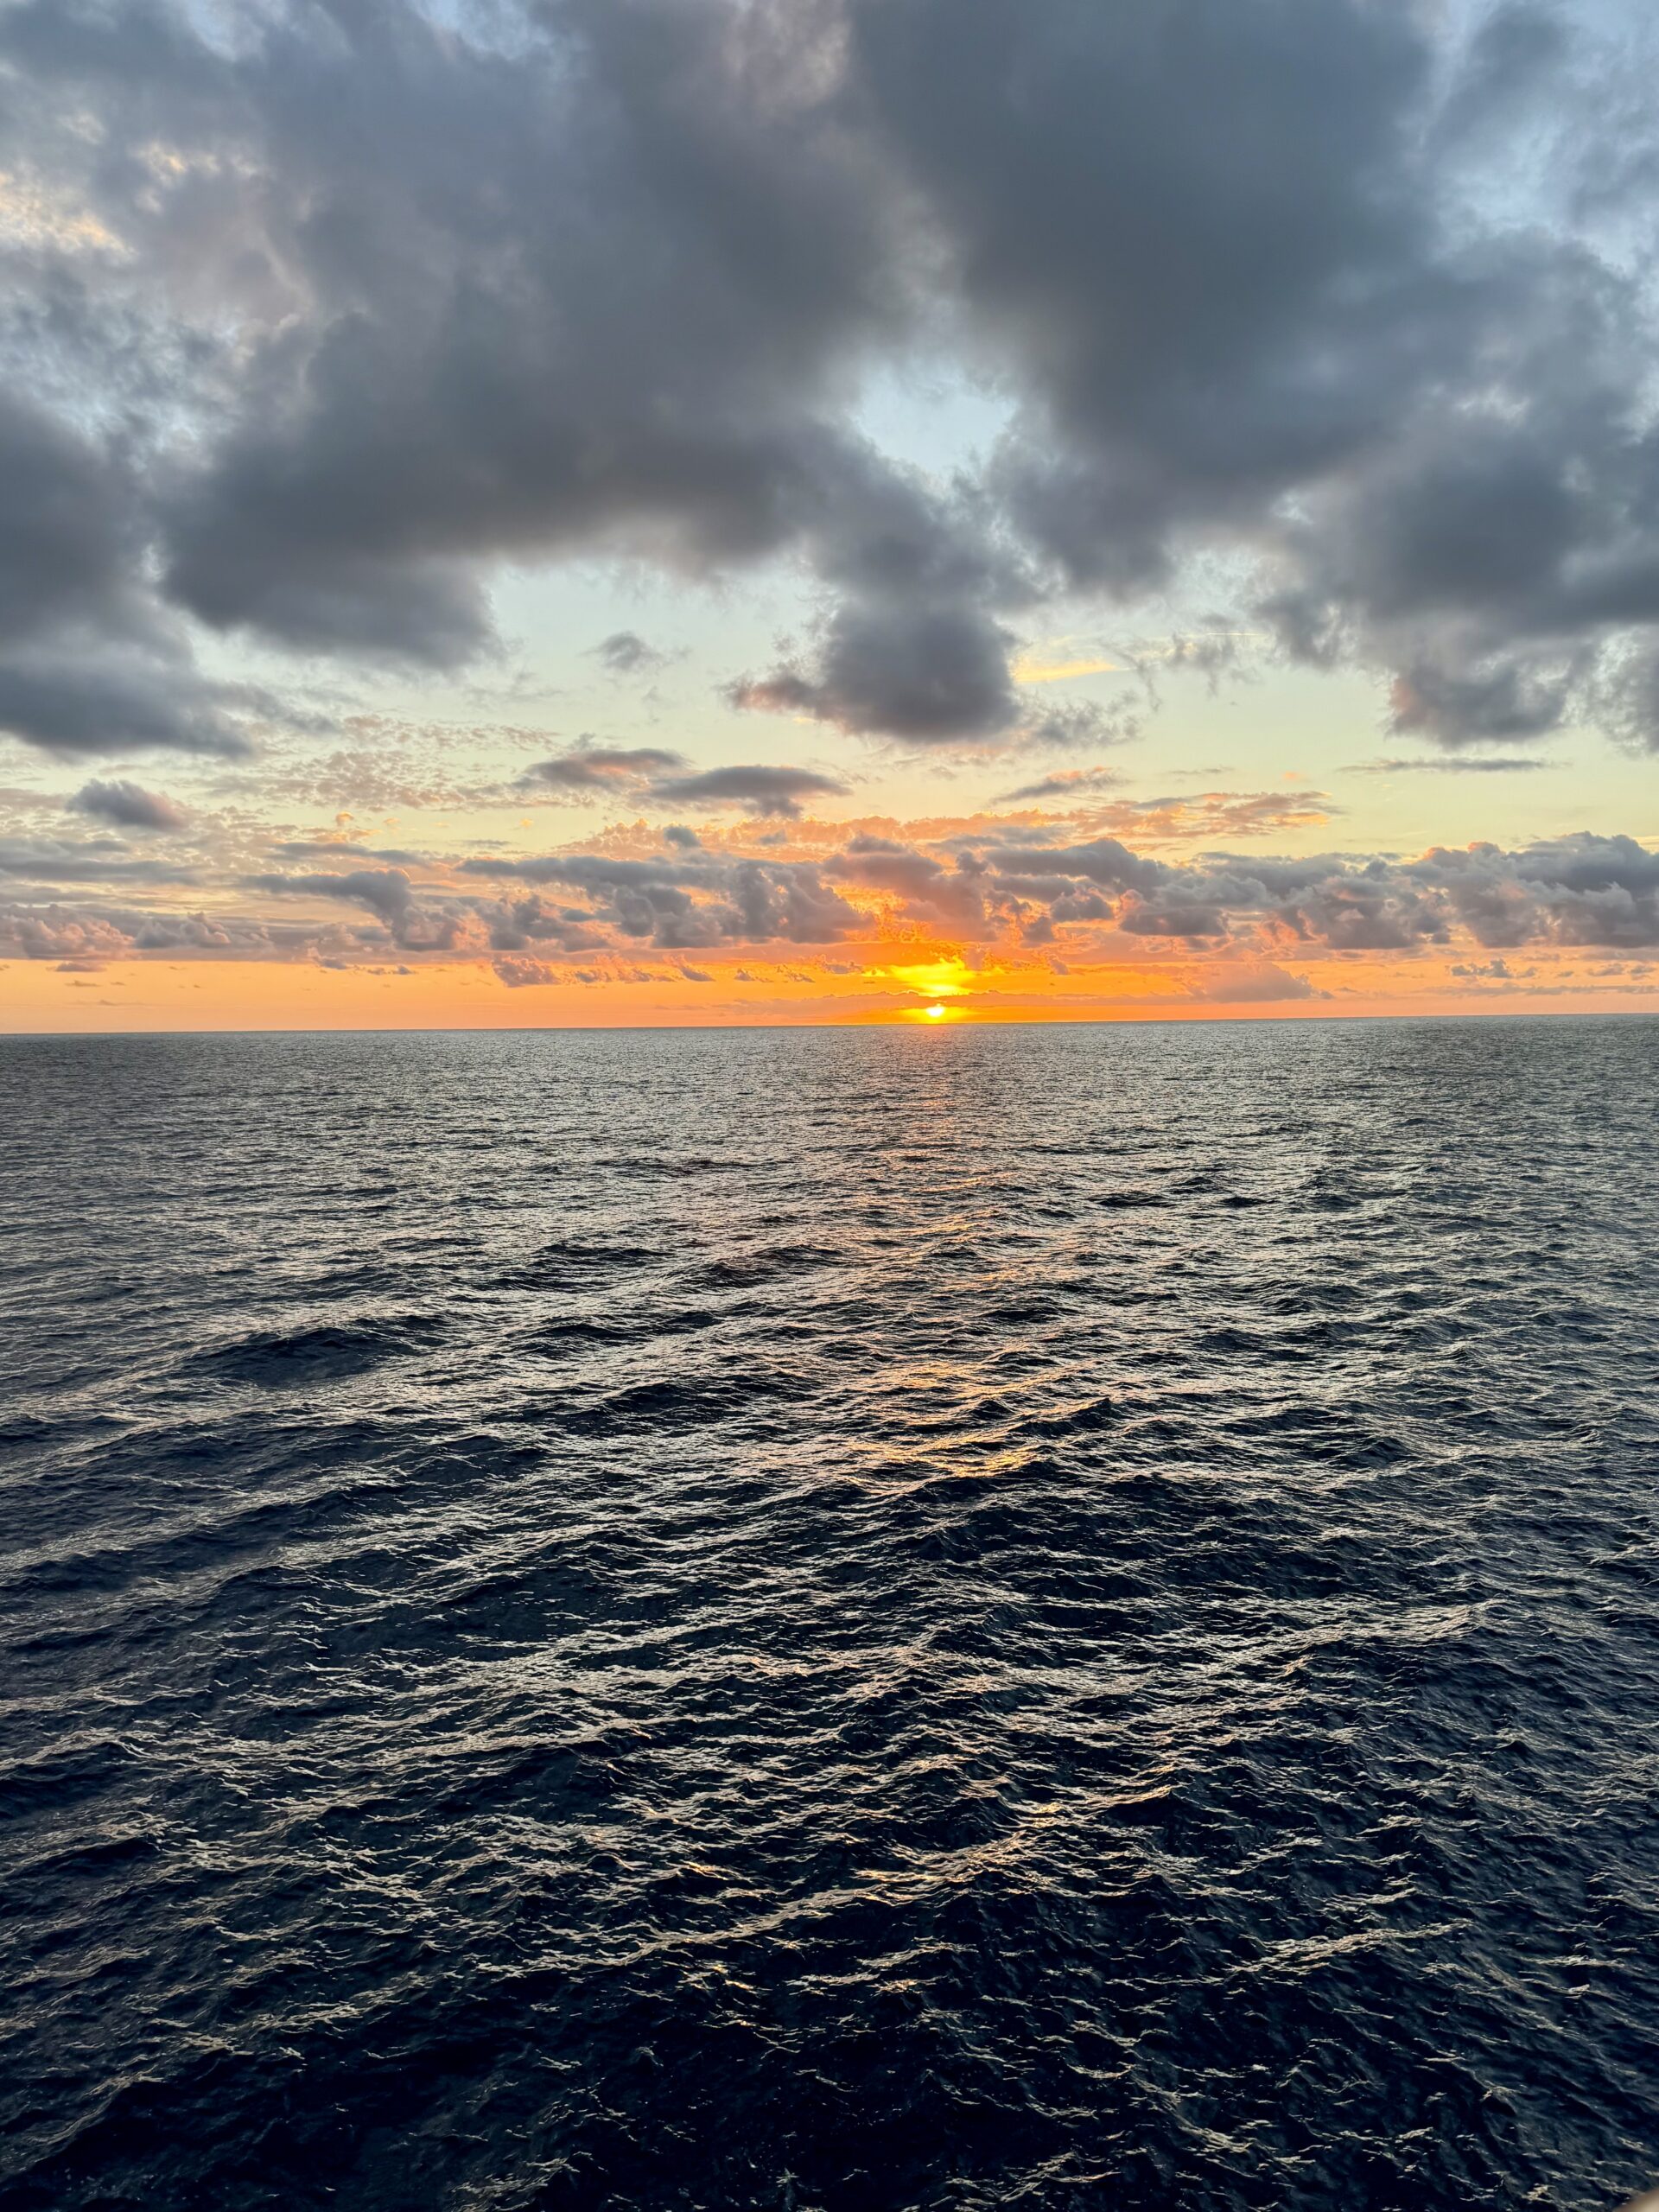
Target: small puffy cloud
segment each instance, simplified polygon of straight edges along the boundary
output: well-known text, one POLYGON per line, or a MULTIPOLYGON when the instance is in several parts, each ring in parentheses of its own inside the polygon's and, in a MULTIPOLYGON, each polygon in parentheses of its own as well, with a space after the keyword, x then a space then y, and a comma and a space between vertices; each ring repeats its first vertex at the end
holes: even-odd
POLYGON ((166 833, 182 830, 188 823, 188 812, 175 802, 127 779, 92 780, 85 785, 67 803, 72 810, 118 826, 166 833))
POLYGON ((624 677, 656 674, 677 656, 652 646, 635 631, 626 628, 610 634, 590 651, 611 676, 624 677))
MULTIPOLYGON (((1451 965, 1448 973, 1463 981, 1509 982, 1516 980, 1516 974, 1501 957, 1486 963, 1465 963, 1451 965)), ((1533 971, 1529 969, 1522 972, 1529 976, 1533 971)))
POLYGON ((1008 665, 1013 637, 980 607, 966 601, 917 604, 902 598, 849 601, 832 615, 816 659, 808 668, 790 667, 734 685, 728 696, 739 709, 805 716, 835 725, 848 734, 890 737, 917 747, 950 746, 1001 738, 1020 723, 1022 709, 1008 665))
POLYGON ((491 964, 495 976, 506 988, 513 989, 550 985, 560 981, 557 972, 543 962, 523 957, 501 956, 494 959, 491 964))
POLYGON ((95 966, 132 952, 137 934, 113 917, 68 909, 55 902, 35 905, 0 900, 0 954, 95 966))
POLYGON ((1189 995, 1202 1002, 1220 1005, 1253 1005, 1307 1000, 1321 995, 1306 978, 1295 975, 1268 961, 1256 963, 1217 966, 1192 982, 1189 995))

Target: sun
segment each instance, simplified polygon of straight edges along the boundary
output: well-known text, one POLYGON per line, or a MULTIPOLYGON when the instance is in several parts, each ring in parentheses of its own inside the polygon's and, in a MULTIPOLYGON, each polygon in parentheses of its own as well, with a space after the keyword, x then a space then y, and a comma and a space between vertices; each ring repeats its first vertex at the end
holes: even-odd
POLYGON ((925 1018, 930 1020, 942 1020, 945 1014, 945 1008, 940 1004, 932 1004, 925 1008, 925 1018))

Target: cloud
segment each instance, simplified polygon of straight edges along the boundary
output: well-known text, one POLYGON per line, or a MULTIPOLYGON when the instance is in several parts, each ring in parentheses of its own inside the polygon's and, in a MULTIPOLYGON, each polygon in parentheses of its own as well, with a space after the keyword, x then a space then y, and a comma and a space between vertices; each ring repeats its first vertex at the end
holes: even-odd
POLYGON ((1535 772, 1553 768, 1559 764, 1534 757, 1506 755, 1497 756, 1454 755, 1423 758, 1383 758, 1370 761, 1348 764, 1347 772, 1371 774, 1414 773, 1418 772, 1497 774, 1535 772))
POLYGON ((41 645, 20 645, 0 658, 0 728, 57 758, 67 760, 158 748, 236 759, 253 752, 252 740, 234 716, 239 709, 256 709, 275 715, 276 705, 243 687, 208 683, 199 676, 185 653, 162 637, 125 645, 72 633, 41 645))
POLYGON ((192 884, 203 880, 196 869, 153 857, 135 855, 118 839, 100 838, 75 842, 44 838, 0 836, 0 875, 27 877, 40 882, 144 882, 155 884, 192 884))
POLYGON ((1332 852, 1299 855, 1192 848, 1205 828, 1271 829, 1285 795, 1217 794, 1189 801, 1107 801, 1046 822, 982 817, 943 825, 810 825, 810 858, 789 856, 793 832, 727 829, 715 847, 652 832, 639 822, 607 830, 602 849, 531 854, 479 851, 454 862, 319 839, 284 841, 275 852, 325 865, 237 876, 206 860, 186 868, 134 852, 118 836, 0 838, 0 949, 34 957, 115 959, 150 951, 264 959, 382 957, 392 949, 431 958, 561 964, 652 951, 692 955, 782 944, 823 947, 891 936, 976 947, 1041 946, 1119 965, 1205 953, 1255 989, 1319 957, 1397 961, 1445 950, 1465 962, 1515 951, 1637 953, 1659 950, 1659 854, 1627 836, 1579 833, 1510 849, 1489 842, 1400 856, 1332 852), (184 892, 212 899, 212 913, 180 911, 184 892), (1147 849, 1142 828, 1165 842, 1165 852, 1147 849))
POLYGON ((624 677, 655 674, 677 656, 650 645, 636 631, 623 630, 610 634, 590 651, 611 675, 624 677))
POLYGON ((476 857, 461 863, 461 874, 562 885, 588 895, 594 906, 583 918, 602 925, 624 940, 679 950, 727 943, 829 943, 851 932, 861 919, 812 863, 740 859, 700 852, 641 860, 582 853, 519 858, 476 857))
POLYGON ((1190 995, 1206 1003, 1254 1005, 1313 999, 1321 995, 1306 978, 1300 977, 1271 963, 1217 966, 1193 982, 1190 995))
POLYGON ((414 895, 410 879, 400 869, 388 868, 286 876, 273 874, 257 875, 247 879, 247 888, 289 895, 312 894, 356 901, 366 906, 384 921, 394 922, 410 912, 414 895))
POLYGON ((370 847, 344 836, 278 841, 270 847, 272 852, 284 858, 313 858, 316 857, 377 861, 397 866, 423 865, 426 856, 404 849, 370 847))
POLYGON ((532 765, 521 781, 575 795, 627 796, 645 789, 654 778, 686 766, 683 754, 657 747, 621 748, 600 745, 585 738, 577 746, 563 754, 532 765))
POLYGON ((760 766, 733 766, 691 774, 660 777, 650 787, 647 795, 654 803, 715 807, 736 804, 761 817, 798 817, 802 798, 844 794, 848 785, 833 777, 803 769, 760 766))
MULTIPOLYGON (((1498 957, 1486 963, 1455 963, 1447 971, 1459 980, 1480 982, 1495 981, 1507 983, 1516 980, 1516 975, 1503 958, 1498 957)), ((1529 975, 1534 971, 1527 969, 1526 974, 1529 975)))
POLYGON ((402 950, 456 953, 481 950, 489 939, 486 923, 474 903, 419 893, 404 870, 390 868, 315 873, 288 876, 273 873, 243 878, 244 889, 285 897, 305 896, 334 899, 365 907, 383 929, 385 940, 402 950))
POLYGON ((118 443, 104 444, 14 394, 0 396, 0 729, 60 758, 167 747, 195 753, 235 754, 251 749, 236 710, 274 707, 242 689, 210 683, 196 670, 181 624, 156 600, 142 571, 143 537, 138 485, 131 462, 118 443))
POLYGON ((836 611, 810 669, 786 668, 759 679, 745 679, 732 688, 731 702, 741 709, 796 715, 833 724, 848 734, 891 736, 918 745, 949 745, 1001 736, 1016 726, 1022 712, 1007 662, 1013 638, 980 609, 967 604, 908 603, 853 602, 836 611))
MULTIPOLYGON (((656 747, 622 748, 601 746, 588 739, 563 755, 533 765, 521 782, 583 798, 590 795, 652 805, 717 808, 732 804, 764 816, 798 817, 802 798, 843 793, 848 786, 837 779, 816 772, 785 766, 734 766, 693 772, 679 753, 656 747)), ((679 828, 664 832, 673 842, 698 842, 694 833, 679 828)))
POLYGON ((450 666, 490 641, 478 562, 609 549, 697 570, 790 543, 845 474, 844 439, 822 419, 837 367, 898 315, 882 206, 820 85, 823 41, 804 13, 784 36, 722 6, 708 16, 639 0, 519 17, 508 51, 387 1, 347 11, 269 13, 232 48, 207 42, 182 9, 154 8, 124 18, 26 4, 6 21, 6 43, 40 82, 100 113, 111 143, 85 183, 123 245, 163 266, 193 253, 193 276, 240 318, 238 395, 156 483, 168 592, 214 627, 253 629, 289 644, 450 666), (156 189, 145 208, 99 181, 157 137, 182 150, 194 191, 156 189))
POLYGON ((982 933, 986 926, 987 914, 976 861, 970 855, 959 856, 952 865, 893 840, 862 835, 853 836, 844 852, 829 865, 837 880, 899 896, 909 918, 982 933))
MULTIPOLYGON (((1636 743, 1659 745, 1658 695, 1627 642, 1659 618, 1658 442, 1648 421, 1646 302, 1546 201, 1469 189, 1473 121, 1526 73, 1497 67, 1496 18, 1464 53, 1424 15, 1348 0, 1287 0, 1274 8, 1159 0, 1142 9, 1084 9, 1052 0, 849 0, 855 70, 889 152, 925 206, 957 298, 1020 400, 990 483, 1009 520, 1080 589, 1128 599, 1166 585, 1195 544, 1250 549, 1271 578, 1263 602, 1287 652, 1312 661, 1356 660, 1393 674, 1397 724, 1446 746, 1538 738, 1586 711, 1636 743)), ((1533 83, 1560 65, 1560 31, 1525 46, 1533 83)), ((1617 56, 1584 46, 1574 61, 1611 76, 1617 56)))
POLYGON ((509 988, 520 988, 550 985, 560 981, 558 972, 544 963, 532 959, 504 956, 497 958, 491 964, 498 980, 509 988))
POLYGON ((73 810, 119 826, 162 832, 179 831, 188 824, 187 810, 162 794, 154 793, 128 779, 92 780, 85 785, 67 803, 73 810))
MULTIPOLYGON (((1584 720, 1630 747, 1659 751, 1659 434, 1650 412, 1651 310, 1642 273, 1608 245, 1610 193, 1630 237, 1651 222, 1659 172, 1607 144, 1628 71, 1615 48, 1536 9, 1422 10, 1359 0, 1172 0, 1084 7, 1075 0, 525 1, 428 12, 410 0, 240 11, 233 37, 187 0, 18 0, 0 15, 20 173, 41 176, 53 217, 16 262, 7 334, 20 393, 0 404, 0 728, 65 759, 151 747, 237 753, 279 702, 210 677, 195 647, 201 628, 344 660, 446 670, 499 652, 488 587, 506 565, 627 557, 683 579, 789 562, 820 598, 813 634, 734 687, 737 704, 925 749, 1067 741, 1030 720, 1018 691, 1015 632, 1033 609, 1071 620, 1077 598, 1129 603, 1224 563, 1255 578, 1238 612, 1308 665, 1357 664, 1387 681, 1395 728, 1443 749, 1528 745, 1584 720), (1007 401, 1011 425, 984 461, 935 479, 879 451, 860 424, 868 377, 942 336, 1007 401), (1543 92, 1562 126, 1519 175, 1514 132, 1543 92)), ((657 650, 624 629, 594 649, 613 674, 648 674, 657 650)), ((1187 641, 1186 660, 1212 673, 1234 646, 1232 631, 1187 641)))
POLYGON ((110 918, 96 914, 80 914, 55 904, 32 906, 0 899, 0 953, 36 960, 69 961, 90 969, 102 965, 105 960, 130 953, 137 938, 110 918))
POLYGON ((1075 802, 1119 789, 1124 779, 1121 772, 1100 765, 1089 767, 1054 772, 1001 795, 998 803, 1016 803, 1054 798, 1075 802))
POLYGON ((1109 706, 1090 701, 1070 701, 1049 704, 1024 715, 1015 734, 1020 747, 1070 749, 1128 744, 1141 734, 1141 716, 1137 709, 1124 701, 1109 706))

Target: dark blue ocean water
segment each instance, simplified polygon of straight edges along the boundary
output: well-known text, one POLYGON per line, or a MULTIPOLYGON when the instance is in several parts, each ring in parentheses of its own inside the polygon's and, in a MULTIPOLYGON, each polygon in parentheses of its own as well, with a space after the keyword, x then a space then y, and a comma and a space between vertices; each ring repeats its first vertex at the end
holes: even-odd
POLYGON ((1658 1023, 1564 1021, 985 1031, 24 1040, 0 1044, 4 1409, 0 1418, 0 2202, 8 2212, 600 2209, 1198 2208, 1605 2208, 1659 2176, 1658 1023))

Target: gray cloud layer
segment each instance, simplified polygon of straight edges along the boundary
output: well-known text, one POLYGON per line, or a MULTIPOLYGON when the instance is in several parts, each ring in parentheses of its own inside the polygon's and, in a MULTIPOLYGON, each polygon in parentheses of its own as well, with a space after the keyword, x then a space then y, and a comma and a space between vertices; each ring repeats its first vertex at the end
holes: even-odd
MULTIPOLYGON (((149 747, 233 753, 274 702, 211 681, 192 653, 191 623, 299 650, 447 668, 491 649, 490 564, 623 551, 698 575, 778 554, 804 561, 824 597, 810 648, 737 686, 740 702, 918 744, 1007 742, 1023 726, 1008 655, 1021 614, 1061 588, 1128 599, 1165 585, 1194 549, 1230 548, 1256 564, 1258 607, 1292 656, 1387 671, 1398 727, 1447 748, 1530 741, 1583 715, 1628 743, 1659 748, 1659 439, 1649 398, 1650 330, 1641 285, 1574 213, 1599 139, 1563 130, 1559 184, 1494 184, 1506 135, 1541 98, 1566 125, 1609 60, 1538 6, 1497 5, 1460 47, 1416 11, 1360 0, 542 0, 431 21, 412 0, 274 0, 213 30, 184 0, 18 0, 0 15, 8 164, 71 214, 4 257, 5 346, 41 400, 0 402, 0 728, 66 757, 149 747), (855 424, 858 378, 872 365, 945 340, 1016 399, 1016 422, 977 483, 941 486, 876 452, 855 424)), ((1651 220, 1655 169, 1632 158, 1615 181, 1620 216, 1651 220)), ((652 649, 622 632, 598 649, 619 674, 648 670, 652 649)))
POLYGON ((220 896, 230 887, 215 870, 136 855, 117 837, 0 839, 0 956, 111 957, 137 950, 212 952, 225 957, 371 958, 391 950, 464 958, 517 957, 543 965, 631 952, 827 945, 868 936, 894 918, 963 945, 1018 942, 1113 957, 1222 953, 1259 968, 1284 957, 1527 947, 1637 953, 1659 948, 1659 855, 1626 837, 1580 834, 1510 851, 1489 843, 1411 859, 1330 854, 1295 859, 1219 853, 1176 863, 1103 836, 1066 839, 1061 828, 1004 824, 922 847, 860 831, 813 861, 718 852, 671 835, 655 855, 563 853, 526 858, 480 855, 442 869, 415 856, 299 842, 284 855, 334 864, 241 876, 244 911, 213 916, 134 904, 146 885, 157 895, 195 886, 220 896), (296 901, 359 918, 282 919, 296 901), (79 887, 79 906, 66 906, 60 886, 79 887))

